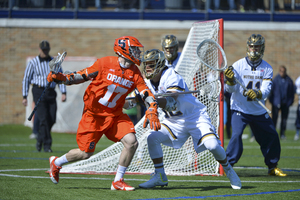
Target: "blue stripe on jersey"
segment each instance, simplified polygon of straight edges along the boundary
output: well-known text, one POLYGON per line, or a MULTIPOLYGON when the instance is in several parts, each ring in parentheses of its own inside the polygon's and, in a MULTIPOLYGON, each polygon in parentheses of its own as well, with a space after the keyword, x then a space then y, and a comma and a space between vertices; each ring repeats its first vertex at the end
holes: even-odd
POLYGON ((163 122, 161 125, 165 127, 168 131, 169 132, 173 139, 177 139, 177 138, 170 128, 165 124, 163 122))
POLYGON ((185 91, 186 90, 178 86, 171 86, 166 89, 168 90, 175 90, 173 89, 181 91, 185 91))

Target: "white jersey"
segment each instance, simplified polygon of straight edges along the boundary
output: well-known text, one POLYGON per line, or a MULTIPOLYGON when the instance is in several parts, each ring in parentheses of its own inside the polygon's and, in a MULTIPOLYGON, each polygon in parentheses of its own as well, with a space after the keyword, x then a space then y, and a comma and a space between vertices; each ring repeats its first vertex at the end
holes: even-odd
MULTIPOLYGON (((261 90, 262 94, 262 99, 266 99, 271 91, 272 84, 273 70, 271 66, 267 62, 263 60, 255 69, 251 67, 248 63, 246 58, 242 58, 236 62, 232 65, 234 68, 235 78, 239 80, 247 89, 257 89, 261 90)), ((257 115, 261 115, 266 113, 265 109, 259 105, 259 103, 248 98, 243 95, 244 89, 238 84, 233 85, 235 86, 230 86, 226 84, 225 87, 226 91, 232 93, 231 100, 230 99, 231 109, 234 110, 239 111, 246 114, 257 115)), ((260 101, 264 104, 266 102, 263 100, 260 101)))
POLYGON ((296 79, 295 84, 296 88, 296 92, 298 96, 298 103, 300 106, 300 76, 296 79))
MULTIPOLYGON (((167 68, 167 69, 163 71, 159 84, 157 88, 156 89, 154 85, 152 85, 151 81, 147 79, 145 80, 147 84, 147 85, 153 94, 161 93, 174 92, 180 92, 189 91, 189 90, 186 84, 181 76, 177 73, 175 71, 173 68, 167 68)), ((184 95, 179 95, 177 99, 177 109, 171 112, 164 111, 166 115, 166 118, 177 118, 173 120, 176 120, 183 119, 196 114, 197 116, 201 112, 206 112, 206 107, 196 98, 191 94, 182 94, 184 95)))
MULTIPOLYGON (((198 152, 204 150, 202 144, 197 144, 202 136, 208 133, 212 133, 216 134, 215 130, 207 113, 206 108, 200 101, 191 94, 183 94, 178 96, 177 100, 177 107, 175 111, 170 112, 163 110, 165 114, 165 119, 161 122, 162 126, 161 133, 168 135, 173 144, 173 148, 180 148, 188 138, 190 136, 192 136, 195 147, 195 149, 198 148, 198 152)), ((189 91, 187 86, 185 82, 181 76, 172 68, 168 68, 163 71, 159 84, 157 88, 152 84, 150 80, 146 79, 147 85, 153 94, 171 92, 178 92, 189 91)))
POLYGON ((176 66, 180 57, 181 53, 182 52, 178 52, 177 55, 176 59, 171 63, 169 63, 169 62, 166 58, 165 61, 165 65, 169 67, 171 67, 175 69, 176 66))

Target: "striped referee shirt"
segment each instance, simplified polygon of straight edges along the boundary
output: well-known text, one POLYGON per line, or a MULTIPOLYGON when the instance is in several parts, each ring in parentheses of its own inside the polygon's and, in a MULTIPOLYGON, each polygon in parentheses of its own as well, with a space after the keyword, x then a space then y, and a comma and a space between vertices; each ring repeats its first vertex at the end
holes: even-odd
MULTIPOLYGON (((48 58, 42 58, 39 56, 37 56, 31 60, 28 64, 25 70, 24 77, 22 83, 22 94, 24 99, 28 96, 28 92, 30 84, 37 85, 40 87, 46 87, 48 83, 47 78, 47 77, 50 72, 49 63, 53 58, 49 56, 48 58)), ((63 84, 59 84, 60 91, 64 94, 66 93, 66 86, 63 84)), ((57 83, 53 82, 50 84, 50 88, 55 88, 56 84, 57 83)), ((63 73, 61 66, 58 71, 59 72, 63 73)))

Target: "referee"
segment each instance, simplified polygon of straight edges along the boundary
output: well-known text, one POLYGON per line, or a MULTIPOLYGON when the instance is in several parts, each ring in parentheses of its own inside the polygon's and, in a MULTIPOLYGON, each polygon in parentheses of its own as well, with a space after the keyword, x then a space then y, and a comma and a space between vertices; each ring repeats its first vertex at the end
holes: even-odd
MULTIPOLYGON (((26 67, 22 84, 22 88, 23 100, 22 102, 24 106, 28 105, 27 99, 29 87, 30 84, 32 84, 32 90, 33 98, 35 105, 42 94, 45 88, 48 83, 47 76, 50 73, 49 62, 54 58, 49 55, 50 49, 50 45, 48 41, 44 40, 39 44, 40 54, 31 60, 26 67)), ((36 113, 39 119, 39 132, 37 138, 36 149, 40 152, 43 145, 44 149, 44 152, 52 152, 51 146, 52 144, 51 129, 54 124, 56 120, 56 114, 57 108, 56 97, 57 95, 55 89, 56 83, 52 82, 49 89, 45 93, 38 106, 36 113)), ((66 86, 62 84, 59 84, 60 91, 62 92, 62 102, 66 102, 66 86)), ((61 66, 58 72, 63 72, 61 66)))

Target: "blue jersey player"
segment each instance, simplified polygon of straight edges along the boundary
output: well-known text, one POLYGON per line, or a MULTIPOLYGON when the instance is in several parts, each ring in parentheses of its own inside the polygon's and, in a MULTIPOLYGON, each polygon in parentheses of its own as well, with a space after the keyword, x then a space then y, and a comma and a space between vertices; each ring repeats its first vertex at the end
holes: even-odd
POLYGON ((264 108, 259 105, 258 102, 254 101, 256 98, 264 103, 264 99, 269 95, 272 85, 273 69, 267 62, 262 59, 264 54, 265 44, 265 39, 259 34, 252 34, 247 41, 247 56, 239 60, 233 64, 233 69, 227 68, 224 73, 226 80, 225 90, 232 93, 230 104, 232 112, 231 124, 232 126, 232 136, 226 150, 228 161, 232 166, 239 161, 243 150, 242 135, 246 125, 249 125, 253 133, 256 140, 259 144, 264 157, 265 163, 268 167, 268 174, 275 176, 287 176, 277 166, 280 156, 281 150, 279 137, 272 120, 264 108), (246 91, 238 84, 234 83, 237 78, 241 83, 245 85, 248 90, 246 91))

